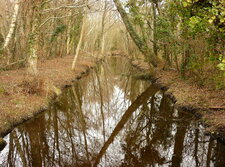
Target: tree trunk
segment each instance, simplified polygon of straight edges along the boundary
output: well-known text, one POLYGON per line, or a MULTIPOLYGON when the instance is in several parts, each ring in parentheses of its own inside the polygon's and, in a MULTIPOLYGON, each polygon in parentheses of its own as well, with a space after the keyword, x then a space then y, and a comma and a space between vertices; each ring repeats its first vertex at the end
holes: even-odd
MULTIPOLYGON (((82 24, 80 36, 78 44, 76 50, 74 58, 72 65, 72 70, 76 69, 75 68, 76 63, 79 53, 83 40, 85 25, 85 15, 83 15, 82 24)), ((88 8, 89 8, 88 5, 88 0, 83 0, 83 1, 86 5, 86 7, 84 7, 84 10, 83 12, 85 13, 87 11, 85 9, 88 8)))
POLYGON ((9 31, 6 37, 5 42, 2 49, 4 50, 8 45, 12 37, 15 30, 17 19, 18 14, 19 10, 19 0, 15 0, 14 13, 13 13, 11 22, 10 26, 9 31))
MULTIPOLYGON (((67 36, 66 51, 67 55, 70 54, 71 49, 70 45, 71 47, 71 33, 70 35, 71 31, 71 27, 72 29, 71 23, 72 25, 71 21, 72 22, 71 18, 69 18, 67 32, 67 36)), ((72 15, 72 11, 71 10, 70 15, 72 15)))
POLYGON ((40 1, 34 0, 31 2, 33 3, 32 8, 33 16, 31 24, 31 31, 29 35, 29 47, 28 64, 28 72, 31 76, 35 76, 35 78, 38 74, 37 64, 38 58, 38 50, 39 44, 40 28, 39 28, 41 20, 41 10, 43 7, 43 5, 41 5, 43 0, 38 0, 40 1))
POLYGON ((188 64, 188 60, 190 56, 190 47, 188 43, 187 46, 184 46, 184 51, 182 55, 182 59, 181 70, 180 69, 181 73, 181 75, 184 79, 186 77, 186 73, 188 64))
POLYGON ((32 37, 34 38, 30 40, 33 40, 30 42, 33 42, 33 44, 30 44, 29 52, 28 65, 28 73, 33 76, 37 76, 38 72, 37 67, 37 57, 38 59, 37 52, 37 39, 36 37, 32 37))
POLYGON ((28 65, 28 73, 32 76, 37 76, 38 72, 37 66, 37 62, 38 56, 37 57, 38 43, 38 34, 39 36, 38 29, 38 21, 39 23, 37 16, 37 12, 39 12, 36 8, 35 11, 34 18, 33 18, 34 20, 32 24, 30 36, 29 43, 29 48, 28 65))
POLYGON ((127 14, 123 8, 119 0, 113 0, 117 8, 118 12, 119 12, 126 27, 126 28, 134 42, 137 46, 141 52, 142 52, 149 64, 152 64, 155 68, 157 65, 157 60, 154 54, 150 48, 147 45, 136 32, 129 19, 127 14))
POLYGON ((83 18, 81 30, 80 37, 76 50, 74 58, 72 65, 72 70, 76 69, 75 68, 76 62, 80 51, 81 45, 83 41, 84 32, 85 24, 85 18, 84 17, 86 16, 83 16, 83 18))

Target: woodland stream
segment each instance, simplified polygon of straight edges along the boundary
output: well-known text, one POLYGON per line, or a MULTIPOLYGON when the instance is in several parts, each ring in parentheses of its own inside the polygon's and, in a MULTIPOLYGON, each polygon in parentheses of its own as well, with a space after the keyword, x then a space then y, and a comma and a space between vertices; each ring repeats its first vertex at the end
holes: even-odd
POLYGON ((90 74, 77 81, 70 87, 65 89, 61 95, 50 105, 48 110, 14 129, 11 133, 4 137, 8 144, 0 153, 0 166, 4 166, 55 167, 59 166, 66 167, 78 166, 86 167, 90 166, 123 167, 166 166, 179 167, 177 166, 189 167, 200 166, 204 167, 219 166, 224 166, 225 162, 225 146, 218 141, 213 139, 209 136, 204 135, 204 128, 194 116, 183 111, 179 111, 175 109, 173 104, 156 85, 151 85, 150 81, 140 80, 136 78, 138 72, 127 59, 123 58, 112 57, 107 59, 100 65, 91 71, 90 74))

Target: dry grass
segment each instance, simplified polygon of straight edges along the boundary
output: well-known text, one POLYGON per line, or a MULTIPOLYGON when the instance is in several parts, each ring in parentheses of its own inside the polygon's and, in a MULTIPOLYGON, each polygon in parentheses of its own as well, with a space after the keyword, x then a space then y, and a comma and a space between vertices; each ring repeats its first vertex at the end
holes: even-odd
POLYGON ((39 74, 38 79, 34 78, 28 77, 26 69, 21 69, 10 71, 1 72, 0 77, 0 136, 9 130, 15 125, 19 123, 32 117, 42 109, 47 107, 52 98, 57 94, 56 89, 58 90, 66 85, 71 84, 71 81, 81 76, 81 73, 85 73, 88 69, 92 67, 96 64, 96 59, 89 57, 84 57, 82 54, 82 58, 79 58, 76 66, 76 70, 74 71, 71 70, 71 63, 74 57, 70 56, 43 61, 39 65, 39 74))

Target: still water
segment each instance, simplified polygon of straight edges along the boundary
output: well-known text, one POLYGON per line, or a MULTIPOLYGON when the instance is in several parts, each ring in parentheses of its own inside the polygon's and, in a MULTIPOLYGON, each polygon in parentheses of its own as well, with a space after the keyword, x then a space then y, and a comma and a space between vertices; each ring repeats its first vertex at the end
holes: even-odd
POLYGON ((54 103, 50 105, 48 110, 40 115, 16 128, 4 138, 8 144, 0 154, 0 166, 13 166, 18 167, 22 166, 37 167, 56 167, 60 166, 65 167, 87 167, 91 166, 120 167, 155 167, 159 166, 186 167, 198 167, 225 166, 225 146, 221 143, 209 137, 204 135, 204 129, 198 121, 190 114, 175 109, 173 104, 156 85, 152 85, 146 81, 136 79, 137 73, 137 69, 133 69, 130 63, 127 59, 114 57, 106 60, 89 74, 89 75, 78 81, 71 87, 66 89, 62 94, 54 103))

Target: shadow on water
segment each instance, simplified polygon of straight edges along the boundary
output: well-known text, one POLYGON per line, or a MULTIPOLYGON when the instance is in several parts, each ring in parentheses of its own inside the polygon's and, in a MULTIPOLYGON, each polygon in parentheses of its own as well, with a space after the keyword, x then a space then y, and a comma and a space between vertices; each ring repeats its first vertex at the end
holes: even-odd
POLYGON ((23 166, 38 167, 43 166, 54 167, 58 166, 69 167, 75 166, 79 167, 98 166, 138 167, 153 166, 171 166, 175 167, 184 166, 188 167, 197 166, 211 167, 212 166, 225 166, 225 146, 219 142, 209 137, 204 135, 204 128, 189 114, 175 109, 173 104, 156 85, 152 85, 148 82, 135 79, 135 71, 128 60, 121 58, 110 58, 97 68, 88 76, 77 82, 70 88, 66 89, 63 93, 49 108, 46 112, 25 123, 14 130, 4 138, 8 144, 0 154, 0 166, 23 166))

